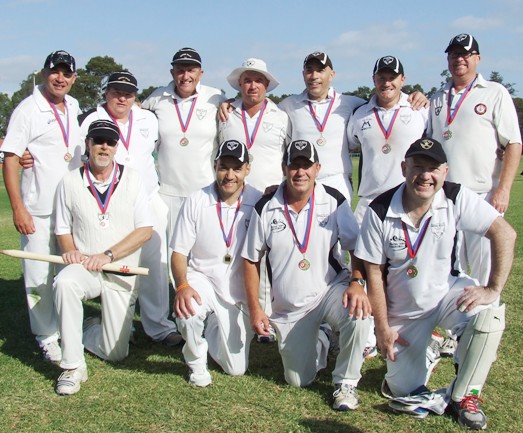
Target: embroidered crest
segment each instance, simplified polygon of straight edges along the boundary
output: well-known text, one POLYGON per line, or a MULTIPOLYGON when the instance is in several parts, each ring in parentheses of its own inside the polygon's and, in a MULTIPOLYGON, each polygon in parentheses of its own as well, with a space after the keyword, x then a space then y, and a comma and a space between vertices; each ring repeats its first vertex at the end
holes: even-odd
POLYGON ((475 113, 479 115, 483 115, 486 113, 487 109, 486 105, 482 103, 478 103, 474 108, 475 113))

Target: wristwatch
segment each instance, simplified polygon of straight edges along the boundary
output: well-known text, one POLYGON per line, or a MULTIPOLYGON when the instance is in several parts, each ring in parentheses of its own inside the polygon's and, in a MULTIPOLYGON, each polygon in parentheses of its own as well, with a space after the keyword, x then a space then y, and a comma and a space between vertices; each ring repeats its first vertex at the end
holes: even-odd
POLYGON ((110 258, 111 264, 114 260, 114 256, 111 250, 105 250, 103 254, 108 256, 110 258))
POLYGON ((356 282, 363 287, 365 287, 366 283, 366 281, 364 279, 360 278, 353 278, 349 281, 351 282, 349 283, 356 282))

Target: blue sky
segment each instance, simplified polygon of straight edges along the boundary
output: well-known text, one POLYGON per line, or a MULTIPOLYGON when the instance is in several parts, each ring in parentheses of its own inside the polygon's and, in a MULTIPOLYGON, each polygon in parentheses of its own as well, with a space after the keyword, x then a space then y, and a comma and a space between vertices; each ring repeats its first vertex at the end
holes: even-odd
POLYGON ((445 48, 450 38, 462 32, 471 33, 478 39, 482 56, 479 70, 487 77, 492 70, 500 72, 506 82, 516 83, 517 96, 523 96, 523 2, 519 0, 461 0, 430 2, 415 0, 399 0, 395 2, 339 0, 332 1, 246 0, 148 0, 68 2, 53 0, 0 0, 0 92, 11 95, 29 74, 40 69, 47 54, 58 49, 70 51, 81 68, 92 57, 99 55, 111 56, 136 75, 140 88, 163 85, 169 81, 170 62, 175 51, 186 45, 197 49, 203 58, 204 83, 223 89, 231 97, 236 93, 227 83, 226 76, 246 58, 257 57, 266 61, 270 70, 281 83, 273 94, 296 93, 303 91, 301 72, 303 59, 308 53, 319 50, 327 52, 332 59, 336 73, 334 84, 338 91, 353 90, 360 86, 372 86, 371 75, 373 64, 381 55, 397 55, 404 65, 408 84, 420 83, 427 92, 433 86, 439 87, 441 71, 446 68, 445 48))

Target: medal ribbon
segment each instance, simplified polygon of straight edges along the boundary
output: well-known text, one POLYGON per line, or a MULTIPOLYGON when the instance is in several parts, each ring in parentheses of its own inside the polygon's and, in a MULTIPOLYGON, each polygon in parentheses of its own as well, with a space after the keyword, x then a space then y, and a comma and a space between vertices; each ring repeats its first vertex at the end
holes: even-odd
POLYGON ((232 243, 232 236, 235 222, 239 213, 240 208, 243 195, 243 188, 239 197, 234 216, 232 224, 230 229, 228 235, 226 235, 224 225, 222 219, 222 214, 221 201, 219 197, 218 198, 216 205, 217 214, 219 219, 221 229, 226 246, 229 249, 232 243))
POLYGON ((267 105, 267 100, 265 100, 263 106, 260 111, 257 119, 255 125, 253 132, 249 134, 246 116, 244 107, 242 103, 242 121, 246 138, 247 144, 248 149, 250 149, 254 143, 263 115, 267 105))
POLYGON ((183 122, 177 99, 173 99, 181 129, 184 134, 185 134, 189 126, 190 121, 195 107, 196 101, 198 97, 197 96, 192 100, 191 105, 191 107, 185 123, 183 122))
POLYGON ((399 113, 399 111, 401 107, 395 109, 391 120, 387 128, 386 129, 382 122, 378 113, 378 110, 375 108, 373 108, 376 119, 381 130, 386 140, 387 141, 390 136, 395 122, 399 113))
POLYGON ((333 104, 336 96, 336 92, 334 92, 333 96, 330 101, 329 104, 327 111, 322 122, 320 123, 318 119, 312 103, 308 101, 310 112, 318 130, 319 130, 322 134, 324 130, 327 122, 330 115, 333 104))
POLYGON ((308 246, 312 224, 312 220, 314 211, 314 189, 309 200, 309 208, 307 220, 306 229, 303 242, 300 243, 297 236, 291 216, 289 212, 287 201, 286 189, 283 190, 284 206, 284 213, 288 223, 290 227, 295 241, 299 250, 304 255, 308 247, 308 246))
POLYGON ((104 201, 102 201, 102 194, 97 190, 93 183, 88 165, 84 163, 84 171, 86 174, 89 185, 91 192, 95 198, 102 215, 105 215, 108 206, 116 185, 116 181, 119 169, 117 165, 114 170, 114 174, 110 184, 104 201))
POLYGON ((453 96, 452 98, 451 92, 453 87, 452 85, 450 91, 449 89, 449 94, 447 102, 447 123, 448 127, 452 123, 456 116, 461 106, 474 84, 477 78, 477 76, 466 88, 464 92, 461 94, 459 99, 452 113, 451 107, 453 96))
POLYGON ((128 122, 129 120, 129 126, 126 139, 123 135, 121 129, 117 120, 109 110, 107 106, 104 107, 109 116, 117 126, 118 127, 120 140, 124 145, 124 146, 128 152, 129 151, 130 141, 132 129, 133 121, 133 113, 131 109, 131 112, 130 110, 128 122))
POLYGON ((69 132, 70 128, 69 123, 69 116, 67 104, 64 98, 65 116, 66 114, 67 124, 65 128, 55 104, 44 94, 44 96, 49 104, 53 112, 54 116, 58 123, 61 130, 62 135, 64 143, 68 153, 69 151, 69 132))
POLYGON ((406 224, 402 220, 402 225, 407 245, 408 254, 411 259, 414 259, 419 249, 423 239, 426 233, 431 217, 429 217, 425 222, 417 239, 413 246, 408 233, 406 224))

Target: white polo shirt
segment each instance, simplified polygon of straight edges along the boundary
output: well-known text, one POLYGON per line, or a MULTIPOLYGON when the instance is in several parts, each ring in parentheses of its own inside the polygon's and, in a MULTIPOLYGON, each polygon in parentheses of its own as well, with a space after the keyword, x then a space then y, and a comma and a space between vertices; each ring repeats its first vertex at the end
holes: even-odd
POLYGON ((24 99, 12 113, 6 135, 2 147, 2 152, 9 152, 21 157, 26 149, 32 154, 34 161, 32 168, 22 170, 21 181, 21 192, 24 205, 31 215, 40 216, 51 215, 53 211, 54 199, 58 184, 66 173, 75 169, 81 165, 81 156, 84 152, 85 145, 80 136, 80 130, 77 119, 80 112, 78 101, 68 95, 65 95, 66 113, 57 110, 61 120, 66 130, 69 122, 69 151, 66 147, 60 126, 47 100, 41 93, 42 86, 38 86, 33 91, 32 95, 24 99), (71 161, 67 162, 64 158, 67 151, 72 155, 71 161))
MULTIPOLYGON (((198 272, 204 274, 212 283, 218 296, 227 303, 233 305, 240 302, 246 303, 243 272, 243 266, 240 254, 254 206, 263 194, 249 185, 245 185, 241 205, 234 226, 232 234, 232 242, 229 249, 227 249, 221 228, 217 208, 218 197, 214 183, 191 194, 184 203, 176 223, 170 247, 176 252, 189 257, 188 266, 188 276, 192 272, 198 272), (231 257, 231 263, 225 263, 223 259, 228 252, 231 257)), ((237 203, 231 205, 221 202, 222 221, 226 235, 228 235, 234 220, 237 203)))
POLYGON ((431 207, 420 223, 420 229, 413 226, 402 205, 403 184, 379 196, 371 203, 363 221, 355 252, 356 256, 365 261, 386 266, 386 288, 388 316, 392 318, 406 318, 413 319, 429 315, 445 295, 459 274, 452 268, 456 258, 455 249, 456 230, 470 231, 483 236, 500 214, 491 206, 470 190, 458 184, 445 182, 443 188, 436 193, 431 207), (421 228, 430 217, 430 220, 416 255, 412 261, 408 253, 406 237, 401 222, 405 223, 410 240, 413 245, 422 232, 421 228), (417 276, 409 277, 406 272, 412 264, 418 270, 417 276))
MULTIPOLYGON (((298 249, 284 212, 283 191, 284 182, 273 195, 264 197, 258 202, 252 215, 246 241, 242 253, 243 257, 253 262, 259 262, 266 253, 268 258, 267 270, 272 280, 272 314, 271 319, 277 322, 294 322, 305 316, 309 311, 319 304, 331 285, 339 280, 343 280, 347 275, 337 249, 338 239, 343 250, 354 250, 358 231, 358 225, 346 200, 337 190, 317 183, 314 190, 315 196, 309 243, 305 256, 310 263, 309 270, 301 270, 298 265, 304 256, 298 249)), ((288 207, 298 239, 303 242, 310 208, 307 206, 298 214, 288 207)))
MULTIPOLYGON (((508 143, 521 143, 518 118, 512 99, 505 87, 498 83, 485 80, 479 73, 476 81, 462 103, 454 120, 449 127, 447 123, 447 103, 450 91, 454 94, 454 89, 451 90, 452 82, 449 82, 432 97, 427 135, 437 140, 442 144, 448 160, 449 171, 447 180, 460 183, 478 193, 486 193, 497 187, 502 164, 497 158, 495 153, 497 148, 505 148, 508 143), (451 137, 445 140, 444 133, 450 129, 451 137)), ((453 107, 455 107, 464 89, 452 98, 453 107)))
POLYGON ((327 99, 320 101, 309 100, 306 89, 300 95, 291 95, 280 102, 279 107, 288 114, 292 127, 292 140, 306 140, 314 144, 317 150, 322 167, 318 180, 331 176, 341 174, 352 175, 352 163, 350 157, 346 130, 348 121, 355 109, 367 101, 358 97, 345 95, 336 92, 330 87, 327 99), (329 104, 334 96, 334 102, 323 133, 319 132, 310 110, 309 103, 310 101, 320 123, 324 120, 329 104), (326 139, 326 143, 322 146, 316 144, 321 135, 326 139))
POLYGON ((399 103, 387 110, 378 105, 375 94, 368 103, 358 108, 350 119, 347 128, 349 144, 351 148, 361 147, 362 168, 358 194, 361 197, 373 198, 403 182, 404 178, 401 171, 401 163, 410 144, 422 136, 427 126, 428 114, 428 109, 414 110, 408 101, 408 95, 401 93, 399 103), (376 118, 375 109, 381 121, 384 128, 388 128, 391 124, 395 111, 399 109, 389 137, 385 140, 385 136, 376 118))
POLYGON ((196 89, 196 94, 188 98, 182 99, 174 92, 174 83, 173 82, 156 90, 142 103, 142 107, 155 113, 158 119, 159 131, 158 154, 158 163, 160 183, 160 193, 170 196, 186 197, 192 192, 202 188, 214 181, 213 158, 217 148, 217 108, 225 99, 220 90, 199 84, 196 89), (181 114, 182 122, 186 123, 194 100, 197 97, 187 131, 183 133, 174 102, 176 99, 181 114), (188 140, 188 144, 183 146, 179 143, 184 137, 188 140))
MULTIPOLYGON (((287 114, 276 106, 271 100, 267 99, 267 105, 260 121, 257 133, 249 152, 252 157, 251 170, 245 181, 260 191, 264 191, 266 187, 280 184, 283 178, 281 164, 284 150, 290 139, 290 126, 287 114)), ((235 108, 229 115, 228 121, 219 123, 219 142, 234 139, 249 145, 242 120, 242 98, 236 100, 231 105, 235 108)), ((260 113, 251 118, 246 114, 246 122, 248 126, 249 136, 254 132, 260 113)))
MULTIPOLYGON (((118 121, 118 125, 125 140, 129 141, 127 150, 121 139, 119 142, 115 157, 116 162, 129 167, 141 173, 147 191, 151 195, 159 190, 158 180, 158 176, 153 155, 158 137, 158 122, 154 114, 147 110, 142 109, 135 105, 132 108, 132 126, 129 121, 124 124, 118 121), (132 130, 128 140, 129 129, 132 130)), ((87 134, 89 125, 96 120, 103 119, 112 120, 104 106, 101 105, 82 116, 80 128, 83 139, 87 134)))

